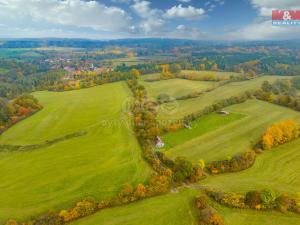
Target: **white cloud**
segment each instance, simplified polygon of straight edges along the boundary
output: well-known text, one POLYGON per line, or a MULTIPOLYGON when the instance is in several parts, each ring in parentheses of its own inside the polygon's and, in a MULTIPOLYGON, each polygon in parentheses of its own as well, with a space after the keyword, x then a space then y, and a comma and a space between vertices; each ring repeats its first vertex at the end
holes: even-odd
POLYGON ((196 8, 192 6, 184 7, 180 4, 177 6, 175 6, 169 9, 168 9, 164 15, 165 18, 172 19, 177 18, 192 19, 196 19, 201 18, 201 16, 205 13, 204 9, 200 8, 196 8))
POLYGON ((254 5, 252 6, 258 10, 260 16, 269 17, 271 16, 273 8, 274 9, 283 9, 281 10, 290 9, 299 9, 300 7, 300 1, 298 0, 286 0, 282 1, 274 0, 251 0, 251 4, 254 5))
POLYGON ((184 25, 179 25, 175 28, 178 30, 185 30, 186 28, 186 26, 184 25))
POLYGON ((151 32, 154 32, 162 28, 165 23, 165 22, 162 17, 161 19, 162 11, 160 10, 151 8, 151 2, 143 0, 135 0, 133 5, 131 6, 132 8, 136 13, 138 15, 142 18, 142 20, 139 24, 139 26, 142 30, 144 32, 147 34, 151 32))
POLYGON ((131 19, 123 9, 116 7, 109 7, 96 1, 72 0, 45 0, 41 1, 33 0, 1 0, 0 9, 0 21, 5 21, 10 24, 14 22, 18 24, 22 23, 26 24, 30 27, 37 23, 42 24, 43 22, 46 26, 55 25, 72 26, 82 28, 90 28, 101 31, 121 31, 126 30, 129 26, 131 19))
POLYGON ((233 40, 238 40, 242 39, 243 40, 289 40, 298 38, 300 35, 300 29, 297 28, 299 27, 288 27, 272 26, 272 24, 271 20, 265 20, 267 21, 258 22, 250 24, 241 29, 231 32, 228 34, 227 38, 233 40))

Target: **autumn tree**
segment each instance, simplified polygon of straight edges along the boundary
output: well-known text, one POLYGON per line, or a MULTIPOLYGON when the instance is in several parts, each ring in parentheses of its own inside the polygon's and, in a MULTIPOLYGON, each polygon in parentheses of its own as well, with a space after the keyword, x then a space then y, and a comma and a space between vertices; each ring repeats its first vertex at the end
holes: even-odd
POLYGON ((206 69, 206 68, 205 64, 199 64, 199 69, 203 71, 206 69))
POLYGON ((279 145, 283 144, 292 140, 298 137, 299 135, 299 126, 296 121, 292 120, 288 120, 273 125, 267 129, 262 138, 262 145, 264 149, 270 149, 279 145))
POLYGON ((131 72, 134 76, 135 78, 139 78, 141 75, 140 71, 134 68, 131 70, 131 72))
POLYGON ((218 66, 215 62, 211 67, 212 72, 213 71, 217 71, 218 70, 218 66))

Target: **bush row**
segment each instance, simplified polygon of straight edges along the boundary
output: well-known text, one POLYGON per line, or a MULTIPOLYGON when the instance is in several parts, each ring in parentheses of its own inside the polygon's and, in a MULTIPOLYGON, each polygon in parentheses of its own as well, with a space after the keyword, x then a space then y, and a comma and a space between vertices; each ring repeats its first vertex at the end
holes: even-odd
POLYGON ((256 154, 255 152, 251 150, 246 152, 242 154, 237 155, 227 160, 213 161, 209 163, 206 167, 210 173, 215 174, 223 173, 228 172, 235 172, 239 171, 244 170, 251 167, 254 163, 256 158, 256 154))
POLYGON ((220 204, 228 207, 244 209, 268 210, 277 210, 284 213, 290 211, 296 213, 300 213, 300 197, 296 198, 291 197, 285 194, 280 195, 276 196, 274 192, 270 190, 254 191, 250 191, 245 194, 240 194, 229 192, 228 193, 215 191, 211 190, 206 190, 208 196, 220 204))

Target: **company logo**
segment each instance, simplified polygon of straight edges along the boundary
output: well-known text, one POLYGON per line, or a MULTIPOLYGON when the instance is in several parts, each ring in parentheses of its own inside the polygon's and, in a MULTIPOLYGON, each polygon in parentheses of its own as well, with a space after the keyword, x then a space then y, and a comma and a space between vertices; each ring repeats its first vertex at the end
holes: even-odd
POLYGON ((272 10, 272 25, 277 26, 299 26, 300 24, 300 10, 272 10))

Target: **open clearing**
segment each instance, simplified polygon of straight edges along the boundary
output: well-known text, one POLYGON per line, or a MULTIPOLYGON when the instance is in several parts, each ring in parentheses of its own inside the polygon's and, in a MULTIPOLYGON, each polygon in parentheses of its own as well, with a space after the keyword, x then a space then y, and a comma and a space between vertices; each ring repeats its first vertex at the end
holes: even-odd
POLYGON ((208 88, 214 87, 217 83, 218 82, 200 81, 194 81, 182 79, 170 79, 168 80, 164 80, 152 82, 140 82, 141 84, 145 86, 146 89, 151 97, 155 98, 160 94, 167 94, 170 96, 175 98, 181 96, 189 94, 196 91, 202 91, 208 88))
MULTIPOLYGON (((219 100, 224 99, 241 94, 248 90, 254 90, 260 87, 263 81, 273 82, 278 79, 287 79, 286 77, 284 78, 276 76, 265 76, 259 77, 248 81, 236 82, 230 83, 224 86, 218 88, 210 92, 204 94, 199 97, 190 99, 177 101, 178 103, 178 108, 175 110, 170 111, 172 112, 167 112, 163 110, 159 111, 159 115, 158 118, 162 120, 181 119, 185 116, 194 112, 199 111, 219 100)), ((193 81, 196 82, 198 81, 193 81)))
POLYGON ((104 225, 197 225, 196 216, 197 210, 193 206, 192 198, 196 195, 197 191, 193 190, 184 190, 183 192, 175 194, 169 194, 161 196, 155 197, 137 202, 131 204, 109 209, 105 209, 87 218, 82 219, 77 221, 70 225, 95 225, 99 224, 104 225))
POLYGON ((233 173, 223 174, 211 176, 200 183, 206 185, 227 191, 244 192, 252 190, 272 189, 273 190, 282 193, 286 193, 295 194, 300 192, 300 179, 299 175, 300 167, 300 139, 298 139, 289 143, 269 151, 266 151, 257 157, 255 164, 250 168, 244 171, 233 173))
MULTIPOLYGON (((87 218, 84 218, 75 222, 71 223, 71 225, 140 225, 198 225, 198 211, 194 206, 194 197, 199 195, 200 191, 194 190, 182 189, 179 193, 160 196, 147 199, 127 205, 109 209, 105 209, 87 218)), ((289 214, 284 214, 277 212, 258 212, 254 210, 242 210, 227 208, 214 203, 213 206, 224 219, 226 224, 231 225, 271 225, 276 224, 280 225, 295 224, 300 224, 300 216, 291 213, 289 214)))
MULTIPOLYGON (((231 106, 226 109, 227 111, 239 114, 245 115, 243 118, 224 125, 213 132, 209 132, 177 145, 166 152, 168 156, 174 157, 179 156, 184 156, 193 161, 203 159, 207 162, 215 160, 221 160, 246 151, 252 148, 254 144, 258 142, 267 127, 274 123, 287 119, 295 119, 300 122, 300 113, 290 109, 265 102, 256 100, 249 100, 244 103, 231 106)), ((172 135, 177 135, 176 132, 168 134, 169 138, 173 138, 172 135)), ((176 139, 180 142, 180 136, 176 139)), ((205 124, 207 122, 199 120, 205 124)), ((204 127, 203 130, 208 129, 204 127)))
POLYGON ((50 209, 59 209, 66 208, 83 197, 93 196, 99 199, 110 197, 115 195, 125 183, 130 182, 134 184, 145 181, 151 173, 149 166, 142 160, 140 148, 130 127, 126 125, 129 120, 128 115, 122 111, 122 104, 131 94, 124 81, 112 84, 108 84, 78 91, 58 92, 38 92, 34 94, 40 101, 44 107, 41 111, 17 124, 1 135, 0 144, 26 145, 39 143, 82 130, 87 132, 86 135, 57 143, 48 147, 26 152, 12 152, 0 153, 0 171, 2 171, 0 178, 0 223, 9 218, 14 218, 21 220, 46 212, 50 209))
POLYGON ((190 124, 191 128, 192 129, 186 129, 186 128, 178 130, 178 131, 167 133, 166 134, 162 136, 162 140, 164 141, 166 150, 176 147, 176 146, 181 144, 198 137, 206 133, 217 129, 230 123, 240 119, 244 117, 245 115, 235 113, 231 113, 228 115, 224 116, 217 113, 211 113, 211 114, 203 116, 198 119, 194 121, 190 124))
POLYGON ((225 222, 226 225, 275 225, 273 224, 280 225, 295 225, 300 224, 300 216, 296 214, 290 213, 285 214, 278 212, 266 212, 251 210, 243 210, 224 207, 223 207, 219 205, 214 206, 214 207, 223 218, 225 222))
POLYGON ((221 72, 207 71, 203 71, 187 70, 183 70, 182 69, 181 74, 195 74, 200 76, 208 73, 214 73, 216 76, 228 79, 231 77, 229 76, 236 76, 240 75, 239 73, 231 72, 221 72))

